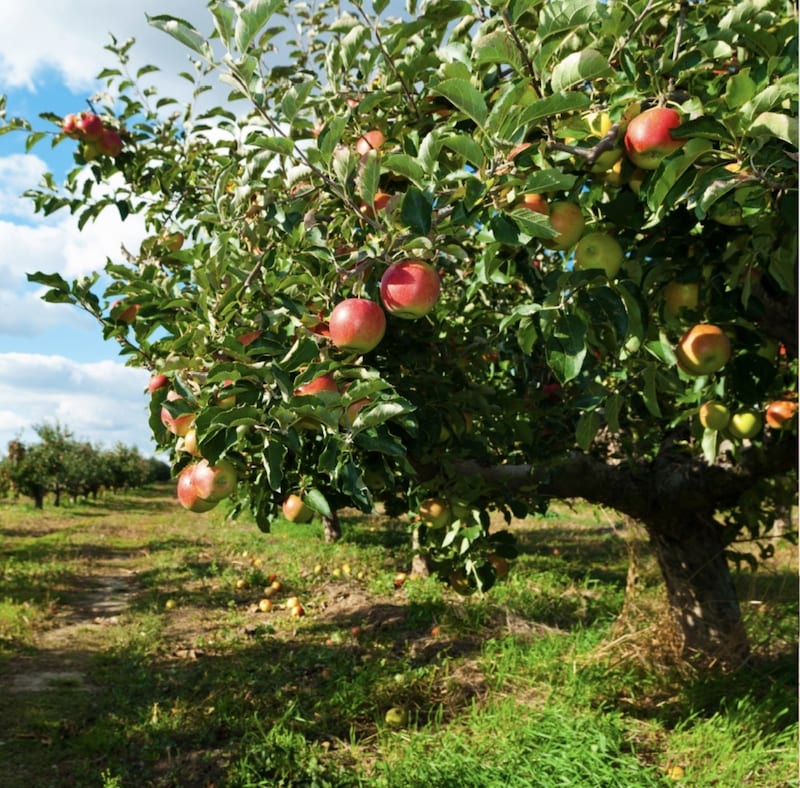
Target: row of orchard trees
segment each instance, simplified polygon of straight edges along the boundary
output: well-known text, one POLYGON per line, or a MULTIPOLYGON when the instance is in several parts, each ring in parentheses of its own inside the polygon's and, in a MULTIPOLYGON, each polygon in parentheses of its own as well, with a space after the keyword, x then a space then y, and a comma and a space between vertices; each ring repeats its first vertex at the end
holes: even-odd
POLYGON ((37 508, 43 508, 45 497, 52 493, 54 505, 59 506, 64 495, 71 499, 96 497, 101 490, 118 490, 141 487, 149 482, 169 479, 169 468, 157 459, 143 457, 138 449, 118 443, 111 449, 105 449, 74 439, 70 431, 58 425, 43 424, 34 428, 40 440, 29 445, 15 439, 8 444, 7 456, 0 460, 0 495, 23 495, 33 499, 37 508))

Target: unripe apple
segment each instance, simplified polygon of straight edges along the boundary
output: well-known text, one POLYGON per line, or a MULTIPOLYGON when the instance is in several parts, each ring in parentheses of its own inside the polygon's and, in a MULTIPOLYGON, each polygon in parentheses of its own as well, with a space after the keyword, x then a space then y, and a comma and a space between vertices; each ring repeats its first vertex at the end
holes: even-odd
POLYGON ((194 483, 194 473, 197 465, 189 465, 182 470, 178 478, 177 489, 177 497, 182 506, 192 512, 204 512, 213 509, 217 504, 217 502, 201 498, 194 483))
POLYGON ((683 146, 687 140, 673 137, 670 130, 681 125, 681 115, 675 109, 664 107, 654 107, 639 114, 630 121, 624 139, 625 149, 630 160, 638 167, 644 170, 654 170, 666 156, 683 146))
POLYGON ((299 495, 292 493, 284 500, 282 507, 282 512, 285 519, 291 522, 300 523, 305 523, 311 520, 313 515, 313 510, 305 504, 299 495))
POLYGON ((730 411, 724 403, 713 400, 703 403, 699 410, 699 419, 703 427, 710 429, 719 431, 725 429, 729 424, 731 417, 730 411))
POLYGON ((749 439, 755 437, 760 431, 762 427, 762 420, 760 414, 752 410, 745 410, 732 414, 727 430, 729 435, 734 438, 741 439, 749 439))
POLYGON ((383 274, 380 284, 380 293, 384 306, 389 313, 397 317, 407 319, 416 319, 429 313, 438 299, 441 291, 441 281, 435 268, 426 262, 414 260, 405 260, 391 265, 383 274))
POLYGON ((710 374, 723 368, 730 358, 731 352, 730 341, 721 328, 717 326, 708 324, 697 324, 690 329, 681 337, 675 350, 678 366, 687 374, 697 376, 710 374))
POLYGON ((337 348, 350 352, 367 353, 376 347, 383 338, 386 327, 385 314, 379 305, 373 301, 360 298, 349 298, 337 304, 332 311, 329 320, 330 339, 337 348))
POLYGON ((580 238, 584 230, 585 222, 581 209, 577 204, 569 201, 556 201, 551 204, 549 215, 551 227, 559 234, 553 238, 542 240, 542 244, 548 248, 565 251, 574 246, 580 238))
POLYGON ((582 270, 599 269, 604 271, 609 279, 614 278, 618 273, 624 259, 624 254, 622 248, 615 238, 603 232, 594 232, 588 234, 579 240, 575 249, 575 269, 582 270))
POLYGON ((672 281, 667 284, 664 290, 665 312, 670 317, 678 316, 682 309, 687 309, 692 310, 696 309, 699 303, 699 283, 695 282, 684 282, 672 281))
POLYGON ((79 114, 75 122, 75 127, 80 135, 88 142, 101 140, 105 128, 101 118, 94 113, 84 111, 79 114))
POLYGON ((193 475, 193 483, 201 499, 212 501, 218 501, 232 494, 237 486, 238 475, 234 466, 229 459, 223 459, 213 466, 206 460, 202 459, 195 465, 193 475))
POLYGON ((370 130, 360 137, 356 143, 356 151, 360 156, 364 156, 372 150, 378 151, 384 143, 386 138, 382 132, 378 130, 370 130))
POLYGON ((451 511, 445 502, 437 498, 427 498, 420 503, 419 510, 419 515, 422 522, 426 525, 432 528, 442 528, 450 524, 452 517, 451 511))
POLYGON ((790 400, 779 400, 771 402, 767 407, 766 412, 766 422, 772 429, 783 429, 788 428, 798 412, 798 403, 790 400))

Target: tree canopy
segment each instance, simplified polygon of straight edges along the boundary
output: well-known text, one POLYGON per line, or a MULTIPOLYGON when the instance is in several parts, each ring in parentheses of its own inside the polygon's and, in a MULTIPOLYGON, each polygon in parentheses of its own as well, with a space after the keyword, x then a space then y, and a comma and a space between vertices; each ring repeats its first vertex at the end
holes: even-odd
POLYGON ((86 112, 41 131, 20 120, 5 126, 29 128, 31 145, 44 138, 75 146, 75 168, 61 185, 51 179, 29 194, 39 212, 72 211, 81 225, 107 209, 144 215, 150 235, 95 277, 71 283, 52 273, 32 274, 53 301, 77 304, 92 313, 130 362, 167 377, 153 388, 150 426, 160 447, 171 450, 175 470, 228 460, 238 476, 231 512, 250 511, 265 530, 291 493, 324 518, 344 506, 411 514, 432 568, 462 592, 490 588, 498 576, 497 559, 515 556, 512 536, 489 527, 490 510, 512 517, 546 509, 549 499, 579 497, 616 508, 645 523, 690 648, 733 655, 747 650, 726 561, 738 537, 762 538, 795 495, 797 350, 797 19, 793 4, 772 0, 660 2, 409 0, 402 19, 391 15, 384 0, 371 4, 210 2, 209 35, 174 17, 153 16, 150 23, 187 45, 194 100, 184 106, 147 84, 156 64, 129 73, 131 41, 110 45, 120 64, 101 73, 106 88, 86 112), (227 101, 197 109, 217 78, 230 89, 227 101), (90 113, 101 117, 103 129, 91 129, 90 113))

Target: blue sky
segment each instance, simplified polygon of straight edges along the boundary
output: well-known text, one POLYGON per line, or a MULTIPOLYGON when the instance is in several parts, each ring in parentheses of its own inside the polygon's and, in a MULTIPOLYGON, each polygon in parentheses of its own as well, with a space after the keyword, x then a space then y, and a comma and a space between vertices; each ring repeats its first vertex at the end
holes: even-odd
MULTIPOLYGON (((113 211, 79 233, 74 217, 65 212, 45 219, 33 214, 29 202, 19 197, 25 189, 35 187, 46 170, 60 177, 71 163, 73 145, 66 142, 53 149, 46 139, 26 154, 23 134, 0 135, 0 454, 10 439, 35 440, 32 425, 57 421, 73 430, 76 437, 109 447, 118 441, 153 452, 146 421, 146 370, 127 368, 118 354, 116 342, 103 342, 99 326, 75 308, 42 302, 38 287, 26 282, 26 273, 38 270, 61 273, 67 280, 102 268, 106 258, 120 259, 120 245, 137 248, 145 232, 137 216, 123 223, 113 211)), ((180 96, 185 84, 175 74, 186 67, 188 53, 177 42, 147 25, 145 14, 170 14, 187 19, 207 33, 212 24, 204 3, 193 0, 136 0, 126 5, 99 0, 38 0, 34 14, 24 3, 4 4, 0 40, 0 93, 7 97, 7 116, 24 116, 46 131, 49 125, 36 118, 43 110, 62 114, 79 111, 99 88, 93 77, 105 67, 115 65, 113 55, 104 49, 111 32, 120 42, 134 36, 133 68, 150 62, 162 68, 161 74, 149 77, 170 95, 180 96)))

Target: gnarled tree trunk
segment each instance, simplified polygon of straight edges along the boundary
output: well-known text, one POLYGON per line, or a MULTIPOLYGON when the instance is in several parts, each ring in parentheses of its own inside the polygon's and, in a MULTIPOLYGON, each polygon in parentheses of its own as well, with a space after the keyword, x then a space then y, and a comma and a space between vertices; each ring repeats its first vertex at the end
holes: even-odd
POLYGON ((339 521, 338 513, 334 510, 329 517, 325 516, 322 518, 324 531, 324 541, 327 543, 332 543, 338 541, 342 535, 340 520, 339 521))

